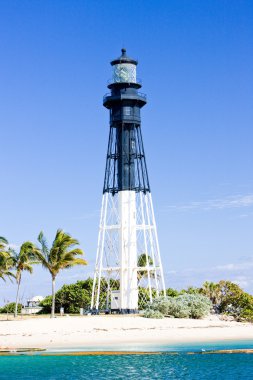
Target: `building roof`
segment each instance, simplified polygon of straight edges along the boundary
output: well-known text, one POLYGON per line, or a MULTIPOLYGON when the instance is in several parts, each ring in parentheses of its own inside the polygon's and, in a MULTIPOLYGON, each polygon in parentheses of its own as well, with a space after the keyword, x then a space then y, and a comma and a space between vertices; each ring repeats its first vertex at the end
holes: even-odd
POLYGON ((114 59, 111 63, 112 66, 116 64, 124 63, 128 63, 136 65, 138 64, 138 61, 127 56, 126 54, 126 50, 127 49, 123 48, 121 50, 122 53, 121 56, 116 59, 114 59))
POLYGON ((36 296, 32 297, 32 298, 27 301, 29 302, 40 302, 45 298, 42 296, 36 296))

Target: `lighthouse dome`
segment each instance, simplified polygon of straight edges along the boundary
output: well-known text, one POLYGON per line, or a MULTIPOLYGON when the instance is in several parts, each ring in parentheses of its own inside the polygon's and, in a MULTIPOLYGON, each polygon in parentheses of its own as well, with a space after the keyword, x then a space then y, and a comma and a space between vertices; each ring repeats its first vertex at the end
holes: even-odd
POLYGON ((121 56, 117 58, 112 61, 111 60, 111 64, 112 66, 119 63, 125 63, 137 65, 138 63, 138 61, 127 56, 126 51, 125 47, 124 49, 123 47, 121 50, 121 56))

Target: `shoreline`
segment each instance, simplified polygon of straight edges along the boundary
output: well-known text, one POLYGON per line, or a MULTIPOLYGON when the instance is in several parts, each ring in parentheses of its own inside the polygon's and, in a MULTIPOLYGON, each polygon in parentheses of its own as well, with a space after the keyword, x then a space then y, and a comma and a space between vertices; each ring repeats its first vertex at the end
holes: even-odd
POLYGON ((230 321, 223 321, 214 315, 201 320, 165 318, 166 319, 147 319, 140 316, 109 316, 82 316, 60 317, 53 319, 46 317, 33 317, 24 319, 8 321, 0 321, 0 349, 17 349, 22 347, 31 348, 35 347, 43 349, 74 349, 83 348, 88 349, 101 348, 120 347, 117 351, 121 350, 126 351, 126 346, 169 346, 187 344, 217 343, 221 342, 246 341, 253 341, 253 324, 230 321))
POLYGON ((221 349, 215 350, 193 351, 185 351, 187 352, 173 351, 73 351, 59 352, 61 351, 54 352, 40 350, 40 352, 27 349, 22 349, 14 351, 0 351, 0 357, 3 356, 35 355, 44 356, 91 356, 131 356, 142 355, 149 356, 162 355, 166 355, 173 356, 182 354, 189 355, 200 355, 235 354, 253 354, 253 348, 249 349, 221 349))

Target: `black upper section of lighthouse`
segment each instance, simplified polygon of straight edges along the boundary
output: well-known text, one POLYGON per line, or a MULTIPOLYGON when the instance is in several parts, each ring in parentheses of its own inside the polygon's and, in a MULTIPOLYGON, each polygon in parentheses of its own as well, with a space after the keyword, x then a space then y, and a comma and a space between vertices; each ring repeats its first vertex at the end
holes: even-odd
POLYGON ((122 55, 111 62, 113 69, 113 75, 108 87, 112 91, 103 97, 103 105, 110 110, 110 130, 107 154, 106 167, 103 192, 110 192, 114 194, 120 191, 128 190, 139 192, 141 191, 145 193, 150 191, 148 176, 145 157, 141 129, 141 121, 140 110, 146 103, 146 96, 138 91, 142 87, 136 78, 136 67, 138 62, 126 55, 126 50, 122 48, 122 55))
POLYGON ((112 61, 111 60, 111 65, 114 66, 116 64, 123 63, 127 63, 134 64, 136 67, 138 63, 138 61, 131 58, 126 55, 126 50, 127 49, 123 48, 121 49, 121 53, 122 53, 120 57, 112 61))

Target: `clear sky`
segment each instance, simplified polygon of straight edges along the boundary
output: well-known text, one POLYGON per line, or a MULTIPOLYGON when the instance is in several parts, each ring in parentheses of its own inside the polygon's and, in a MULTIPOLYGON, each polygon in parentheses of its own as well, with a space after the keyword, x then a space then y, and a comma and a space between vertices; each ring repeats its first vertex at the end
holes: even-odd
MULTIPOLYGON (((106 86, 111 74, 110 60, 120 55, 120 49, 125 46, 129 55, 139 60, 138 75, 143 81, 142 91, 148 95, 148 103, 142 111, 142 129, 167 286, 181 288, 191 285, 198 286, 205 280, 229 279, 238 282, 246 290, 253 292, 253 174, 253 4, 251 0, 142 0, 114 1, 56 0, 52 1, 2 0, 0 4, 0 120, 1 142, 0 233, 16 246, 27 240, 35 241, 41 228, 51 242, 59 226, 80 240, 89 262, 88 267, 62 272, 57 281, 58 289, 64 282, 70 283, 92 274, 96 252, 98 227, 109 125, 108 111, 102 107, 102 97, 108 90, 106 86)), ((21 293, 23 299, 39 294, 46 295, 51 291, 49 274, 38 266, 32 275, 24 276, 21 293)), ((14 299, 15 285, 0 283, 0 303, 14 299)))

